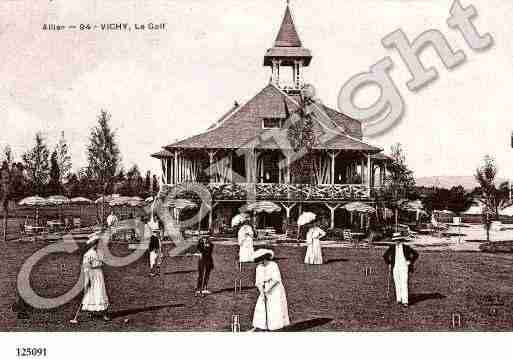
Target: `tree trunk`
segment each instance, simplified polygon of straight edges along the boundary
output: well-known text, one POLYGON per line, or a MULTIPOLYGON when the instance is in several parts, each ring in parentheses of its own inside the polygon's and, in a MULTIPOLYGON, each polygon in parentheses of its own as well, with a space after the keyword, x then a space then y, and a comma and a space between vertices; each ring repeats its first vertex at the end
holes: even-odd
POLYGON ((8 217, 8 206, 4 206, 4 212, 3 229, 3 241, 6 242, 7 231, 8 217))

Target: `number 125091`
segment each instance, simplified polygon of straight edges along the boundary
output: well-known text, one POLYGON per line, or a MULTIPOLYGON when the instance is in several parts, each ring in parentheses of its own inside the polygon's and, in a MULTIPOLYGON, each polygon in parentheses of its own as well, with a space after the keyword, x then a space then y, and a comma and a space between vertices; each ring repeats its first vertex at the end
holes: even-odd
POLYGON ((47 353, 47 349, 39 347, 40 348, 34 347, 18 347, 17 349, 16 347, 17 353, 17 357, 46 357, 47 353))

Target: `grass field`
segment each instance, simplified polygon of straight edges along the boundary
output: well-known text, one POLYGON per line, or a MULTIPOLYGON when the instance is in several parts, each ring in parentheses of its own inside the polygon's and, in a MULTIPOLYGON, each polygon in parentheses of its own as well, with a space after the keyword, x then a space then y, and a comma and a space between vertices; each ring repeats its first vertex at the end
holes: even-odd
MULTIPOLYGON (((364 330, 374 331, 421 330, 513 330, 513 264, 511 255, 486 254, 477 252, 423 251, 411 281, 411 306, 406 309, 396 306, 393 297, 386 299, 386 268, 381 258, 384 248, 327 248, 323 250, 326 264, 319 266, 307 266, 302 264, 305 247, 283 246, 274 248, 287 292, 292 325, 287 330, 297 331, 308 330, 316 331, 337 330, 347 331, 364 330), (462 328, 452 328, 452 313, 460 314, 462 328), (371 268, 370 276, 365 275, 366 266, 371 268)), ((146 257, 124 268, 105 268, 106 283, 111 301, 112 322, 106 323, 91 320, 85 315, 79 326, 71 326, 68 322, 73 316, 80 298, 53 310, 30 310, 30 319, 18 320, 11 307, 15 300, 15 283, 17 272, 24 260, 43 245, 36 243, 12 243, 0 243, 3 267, 0 276, 2 295, 0 299, 0 330, 15 331, 141 331, 151 330, 172 331, 229 331, 231 314, 240 314, 242 330, 250 328, 257 291, 253 288, 254 266, 248 267, 243 273, 242 293, 236 299, 232 290, 237 273, 236 260, 238 246, 216 244, 214 253, 216 269, 212 272, 210 289, 215 293, 204 298, 193 297, 196 276, 196 257, 179 257, 165 259, 161 277, 149 279, 146 257)), ((62 294, 74 284, 79 274, 80 252, 70 254, 57 254, 46 257, 33 269, 31 280, 35 290, 44 297, 62 294)), ((120 255, 129 251, 117 244, 114 251, 120 255)))

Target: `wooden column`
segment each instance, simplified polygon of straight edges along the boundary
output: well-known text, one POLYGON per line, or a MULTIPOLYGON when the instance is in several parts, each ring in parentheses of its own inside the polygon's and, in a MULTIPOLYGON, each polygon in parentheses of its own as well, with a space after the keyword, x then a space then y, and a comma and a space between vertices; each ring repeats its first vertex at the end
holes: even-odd
POLYGON ((290 224, 290 211, 295 207, 296 203, 293 203, 287 206, 285 203, 281 202, 280 202, 281 204, 284 208, 286 212, 287 225, 288 224, 290 224))
POLYGON ((369 153, 367 156, 367 187, 369 195, 370 197, 371 191, 371 178, 372 174, 371 163, 371 156, 369 153))
POLYGON ((333 207, 326 203, 325 202, 326 207, 330 210, 330 229, 334 229, 334 228, 335 210, 341 206, 342 205, 338 204, 334 206, 333 207))
POLYGON ((210 168, 209 175, 209 181, 210 183, 214 182, 213 180, 214 176, 214 172, 215 173, 217 172, 213 170, 215 154, 218 152, 213 150, 208 150, 207 153, 209 157, 209 170, 210 168))
POLYGON ((334 151, 330 151, 329 153, 331 158, 331 184, 333 185, 335 182, 335 159, 336 155, 334 151))
POLYGON ((360 162, 361 169, 360 173, 361 177, 361 184, 365 184, 365 180, 364 167, 364 161, 362 158, 360 162))
POLYGON ((174 184, 178 184, 179 179, 178 172, 178 162, 179 152, 180 151, 176 150, 174 152, 174 158, 173 177, 173 182, 174 184))

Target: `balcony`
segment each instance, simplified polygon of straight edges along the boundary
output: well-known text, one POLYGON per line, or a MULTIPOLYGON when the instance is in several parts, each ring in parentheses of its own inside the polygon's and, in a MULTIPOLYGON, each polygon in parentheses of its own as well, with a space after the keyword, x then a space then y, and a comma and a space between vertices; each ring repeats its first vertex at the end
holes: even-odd
MULTIPOLYGON (((226 200, 245 200, 253 198, 257 200, 290 201, 331 201, 354 200, 366 200, 370 199, 368 186, 361 184, 312 184, 258 183, 208 183, 204 185, 210 193, 213 201, 226 200)), ((168 185, 170 188, 174 185, 168 185)), ((372 193, 375 193, 374 188, 372 193)))

